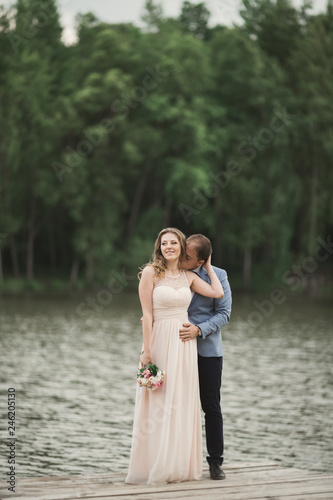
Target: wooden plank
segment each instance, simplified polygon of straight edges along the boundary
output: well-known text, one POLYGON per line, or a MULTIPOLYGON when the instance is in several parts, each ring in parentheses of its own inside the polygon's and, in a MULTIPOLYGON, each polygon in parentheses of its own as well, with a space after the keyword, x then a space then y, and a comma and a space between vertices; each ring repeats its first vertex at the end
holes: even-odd
MULTIPOLYGON (((93 478, 89 478, 85 476, 74 476, 70 478, 61 478, 64 480, 59 480, 59 478, 47 478, 47 480, 35 482, 30 478, 28 480, 18 480, 16 489, 18 494, 24 494, 27 496, 33 496, 38 497, 48 495, 50 498, 59 496, 60 489, 66 491, 67 495, 71 495, 73 490, 80 491, 81 494, 91 492, 92 488, 101 492, 106 488, 110 488, 112 486, 117 487, 119 492, 119 487, 127 488, 143 488, 148 486, 142 485, 124 485, 125 474, 119 475, 104 475, 101 479, 98 475, 93 478)), ((242 482, 249 483, 258 479, 265 480, 269 478, 290 475, 294 476, 295 472, 290 469, 285 471, 280 468, 266 468, 262 466, 261 468, 257 467, 255 475, 249 468, 245 468, 242 474, 242 482)), ((229 484, 236 484, 240 481, 238 475, 241 471, 235 468, 232 470, 225 469, 229 484)), ((190 485, 195 488, 199 482, 175 483, 182 484, 182 489, 186 488, 190 485)), ((209 478, 208 468, 204 472, 204 477, 203 481, 205 480, 212 484, 209 478)), ((7 490, 7 486, 5 486, 5 491, 7 490)), ((12 498, 15 498, 12 492, 12 498)))
POLYGON ((3 480, 0 485, 0 499, 11 498, 11 500, 76 500, 80 498, 87 500, 114 500, 115 498, 123 500, 148 500, 192 498, 197 499, 207 497, 211 500, 258 500, 270 498, 285 500, 309 499, 317 500, 314 495, 324 495, 325 500, 333 499, 333 476, 314 473, 295 469, 279 467, 274 464, 237 464, 224 467, 228 478, 223 481, 210 481, 207 468, 204 472, 204 476, 202 480, 154 486, 124 484, 125 474, 109 474, 97 475, 17 479, 16 494, 7 490, 8 486, 3 480))
MULTIPOLYGON (((112 484, 119 489, 120 485, 124 488, 142 488, 147 486, 129 485, 124 485, 124 476, 120 477, 108 479, 103 477, 103 482, 76 480, 68 481, 61 483, 58 481, 49 481, 42 484, 26 483, 24 486, 19 482, 18 492, 23 491, 26 495, 33 492, 37 497, 40 491, 44 496, 47 489, 51 495, 54 489, 59 493, 59 488, 63 488, 69 490, 87 487, 91 489, 93 484, 93 488, 101 491, 105 487, 109 488, 112 484)), ((247 484, 262 482, 269 481, 267 480, 278 482, 286 480, 286 478, 291 478, 295 479, 297 476, 297 471, 290 469, 283 469, 279 468, 272 470, 261 470, 254 474, 248 470, 241 475, 241 482, 247 484)), ((229 485, 237 485, 240 480, 239 473, 231 473, 227 471, 227 481, 229 485)), ((200 480, 199 482, 175 483, 182 484, 182 489, 191 488, 202 488, 200 480)), ((208 473, 207 471, 203 480, 212 485, 217 483, 211 482, 208 473)), ((300 470, 301 479, 306 476, 300 470)))
MULTIPOLYGON (((120 497, 132 495, 134 499, 137 494, 138 499, 144 495, 152 495, 156 498, 162 496, 166 498, 178 498, 178 494, 182 495, 186 492, 193 497, 207 496, 214 499, 216 494, 224 496, 228 494, 233 499, 239 497, 239 500, 246 497, 251 498, 265 498, 269 493, 271 496, 273 491, 275 496, 280 492, 284 493, 288 492, 301 493, 300 488, 305 492, 325 492, 329 491, 333 492, 333 475, 327 479, 320 478, 307 478, 303 480, 302 478, 290 479, 284 482, 267 481, 263 482, 258 481, 253 484, 241 483, 231 484, 227 481, 217 481, 191 482, 172 484, 165 486, 138 487, 134 488, 129 485, 124 487, 120 487, 109 497, 116 496, 120 497)), ((88 499, 95 499, 96 495, 91 495, 88 499)))
MULTIPOLYGON (((209 490, 209 500, 263 500, 280 498, 284 500, 294 500, 296 495, 303 500, 311 500, 312 496, 319 493, 324 496, 325 500, 331 500, 333 497, 333 485, 332 480, 328 481, 318 481, 309 482, 309 483, 294 482, 289 482, 272 485, 268 484, 248 486, 242 486, 236 490, 234 488, 222 487, 219 489, 209 490)), ((154 495, 156 500, 169 500, 167 499, 180 500, 183 498, 199 499, 204 497, 204 492, 193 491, 183 492, 179 494, 154 495)), ((125 500, 129 498, 133 500, 143 498, 135 495, 133 496, 120 496, 121 500, 125 500)), ((95 500, 89 497, 85 500, 95 500)))
MULTIPOLYGON (((333 494, 332 481, 327 482, 316 482, 305 485, 301 482, 280 484, 274 487, 270 484, 262 485, 256 485, 249 487, 245 485, 238 488, 227 486, 221 481, 221 485, 209 489, 209 493, 205 488, 200 490, 186 489, 180 489, 177 491, 168 491, 166 490, 158 492, 154 489, 147 494, 147 491, 122 493, 115 491, 111 494, 107 492, 100 492, 100 496, 86 496, 82 491, 77 495, 65 497, 68 500, 74 500, 78 498, 83 498, 86 500, 112 500, 116 499, 123 500, 180 500, 186 498, 196 500, 207 498, 210 500, 265 500, 269 499, 294 500, 298 497, 302 500, 312 500, 314 496, 319 495, 326 500, 333 499, 333 494)), ((58 496, 59 500, 64 497, 58 496)))
MULTIPOLYGON (((20 488, 39 485, 45 487, 59 487, 59 483, 63 483, 64 485, 79 484, 86 484, 91 485, 92 482, 97 483, 123 482, 127 474, 117 472, 119 473, 95 474, 88 475, 58 476, 53 476, 21 478, 19 475, 16 481, 20 488)), ((224 469, 228 475, 243 472, 244 470, 252 472, 254 471, 269 470, 273 467, 275 469, 277 468, 276 464, 262 464, 247 464, 235 465, 235 464, 224 467, 224 469)), ((3 489, 7 490, 7 485, 5 481, 0 481, 0 491, 3 489)), ((209 472, 207 466, 203 471, 203 477, 209 477, 209 472)))
MULTIPOLYGON (((119 473, 96 474, 86 475, 58 476, 32 477, 24 478, 18 477, 18 482, 20 486, 27 486, 31 484, 55 485, 57 488, 60 482, 84 484, 84 483, 91 484, 91 482, 101 483, 106 482, 106 483, 118 481, 123 482, 127 474, 117 472, 119 473)), ((256 472, 265 470, 280 469, 275 463, 264 464, 261 463, 257 464, 234 464, 223 467, 227 475, 238 473, 242 473, 245 471, 252 472, 256 472)), ((203 470, 203 477, 209 477, 209 471, 206 466, 203 470)), ((0 481, 0 489, 6 487, 7 487, 5 481, 0 481)))
MULTIPOLYGON (((60 476, 54 476, 32 477, 23 477, 23 478, 19 476, 19 482, 23 484, 36 483, 43 483, 65 481, 98 481, 109 480, 113 478, 119 478, 120 480, 124 478, 126 474, 118 472, 118 473, 97 474, 85 475, 60 476)), ((0 481, 0 487, 4 482, 5 481, 0 481)))
MULTIPOLYGON (((263 500, 280 498, 286 500, 290 499, 295 500, 295 495, 304 500, 311 500, 311 496, 321 494, 326 500, 333 499, 333 478, 324 481, 318 477, 318 479, 307 483, 299 481, 288 481, 284 483, 271 483, 251 485, 240 485, 236 486, 227 485, 225 481, 216 481, 217 485, 195 489, 190 487, 177 489, 172 489, 170 484, 168 489, 158 490, 154 487, 139 491, 135 491, 131 490, 126 493, 124 489, 118 490, 113 493, 99 496, 84 496, 85 500, 113 500, 116 498, 120 500, 166 500, 170 499, 179 500, 186 498, 196 499, 209 498, 209 500, 263 500)), ((70 497, 66 500, 72 500, 76 497, 70 497)))
MULTIPOLYGON (((118 473, 113 473, 109 473, 101 474, 74 475, 64 476, 48 476, 19 478, 20 483, 28 483, 61 481, 78 480, 86 481, 97 480, 108 480, 114 477, 121 478, 123 479, 126 475, 126 473, 116 472, 118 473)), ((253 471, 261 469, 280 468, 277 464, 272 462, 270 463, 245 463, 235 463, 223 466, 224 470, 232 472, 241 472, 246 469, 252 470, 253 471)), ((208 467, 203 467, 203 474, 208 473, 208 467)), ((0 481, 0 485, 5 483, 5 481, 0 481)))

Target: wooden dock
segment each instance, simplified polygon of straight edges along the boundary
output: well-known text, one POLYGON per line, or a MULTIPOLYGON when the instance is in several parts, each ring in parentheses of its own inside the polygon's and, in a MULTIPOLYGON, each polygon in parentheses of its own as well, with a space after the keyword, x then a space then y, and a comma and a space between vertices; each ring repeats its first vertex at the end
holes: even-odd
POLYGON ((178 500, 182 499, 235 500, 333 500, 333 475, 312 472, 289 468, 284 468, 272 463, 266 464, 230 464, 223 467, 226 474, 226 479, 221 481, 213 481, 209 479, 208 468, 204 469, 203 480, 155 486, 137 485, 129 485, 124 483, 125 474, 108 474, 59 477, 16 478, 16 493, 8 491, 8 484, 4 481, 0 481, 0 500, 9 498, 13 500, 75 500, 79 498, 87 500, 178 500))

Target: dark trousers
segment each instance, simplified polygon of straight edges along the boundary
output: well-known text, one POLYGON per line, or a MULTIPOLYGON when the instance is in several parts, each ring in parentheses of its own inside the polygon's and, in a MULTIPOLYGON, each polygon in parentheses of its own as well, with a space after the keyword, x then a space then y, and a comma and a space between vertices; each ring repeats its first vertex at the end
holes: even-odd
POLYGON ((208 453, 207 460, 209 464, 215 462, 221 465, 223 462, 223 452, 224 448, 223 433, 223 420, 220 403, 220 392, 222 376, 223 357, 203 357, 198 354, 198 366, 199 376, 200 396, 202 408, 205 414, 206 443, 208 453))

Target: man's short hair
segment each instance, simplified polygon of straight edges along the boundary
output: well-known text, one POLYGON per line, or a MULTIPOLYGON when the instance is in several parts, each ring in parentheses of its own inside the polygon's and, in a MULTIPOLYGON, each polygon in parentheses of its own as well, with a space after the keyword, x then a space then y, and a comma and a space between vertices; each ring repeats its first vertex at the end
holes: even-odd
POLYGON ((212 253, 212 246, 210 240, 205 236, 201 234, 196 234, 189 236, 186 241, 186 243, 190 243, 194 245, 198 260, 203 260, 205 263, 209 257, 212 253))

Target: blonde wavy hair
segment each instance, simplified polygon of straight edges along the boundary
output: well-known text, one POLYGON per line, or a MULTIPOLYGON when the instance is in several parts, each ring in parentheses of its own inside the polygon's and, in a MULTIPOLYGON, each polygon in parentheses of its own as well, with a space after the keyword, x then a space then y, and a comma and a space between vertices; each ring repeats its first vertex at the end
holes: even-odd
POLYGON ((152 261, 146 264, 141 268, 138 275, 139 279, 144 268, 149 265, 153 266, 155 273, 155 278, 163 278, 165 275, 167 264, 166 260, 163 256, 161 249, 161 242, 162 238, 166 233, 170 233, 174 234, 177 238, 180 244, 181 249, 177 265, 179 271, 182 271, 181 261, 185 257, 186 251, 186 238, 184 234, 177 228, 169 227, 161 230, 156 239, 154 247, 154 252, 152 257, 152 261))

